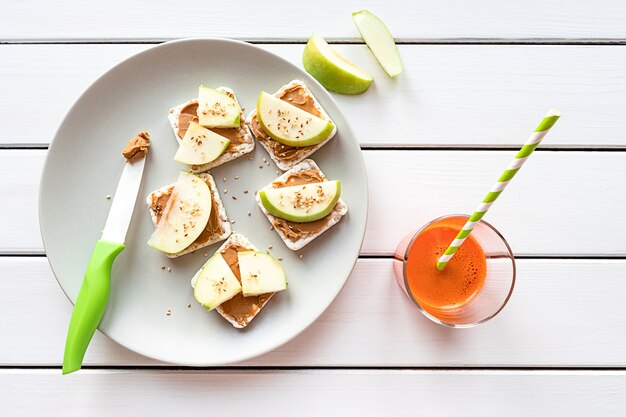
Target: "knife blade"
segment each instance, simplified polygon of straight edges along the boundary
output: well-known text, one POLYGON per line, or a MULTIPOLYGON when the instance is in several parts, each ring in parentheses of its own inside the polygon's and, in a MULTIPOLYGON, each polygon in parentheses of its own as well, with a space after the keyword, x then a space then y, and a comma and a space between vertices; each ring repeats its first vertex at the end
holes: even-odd
POLYGON ((101 239, 106 241, 124 243, 126 235, 132 216, 143 174, 146 159, 145 157, 135 161, 126 163, 119 182, 107 219, 102 235, 101 239))
POLYGON ((85 274, 73 311, 66 340, 62 371, 63 375, 80 370, 88 346, 104 314, 108 300, 110 288, 110 279, 112 264, 117 256, 125 247, 124 242, 132 216, 143 174, 146 158, 143 157, 137 160, 126 162, 108 215, 101 239, 97 241, 85 274))

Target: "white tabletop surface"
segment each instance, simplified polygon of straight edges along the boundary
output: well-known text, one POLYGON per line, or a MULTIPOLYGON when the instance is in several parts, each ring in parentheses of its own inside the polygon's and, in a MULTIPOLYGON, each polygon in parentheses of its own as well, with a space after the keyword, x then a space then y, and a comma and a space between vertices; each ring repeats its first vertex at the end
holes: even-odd
POLYGON ((494 416, 587 415, 620 416, 626 412, 626 241, 626 46, 626 6, 617 0, 499 2, 492 0, 461 1, 355 0, 209 2, 198 0, 158 1, 3 0, 0 4, 0 370, 0 416, 173 416, 185 414, 303 416, 399 416, 459 414, 494 416), (314 30, 329 39, 344 54, 375 76, 375 85, 360 97, 334 95, 362 144, 370 185, 370 217, 361 256, 344 290, 321 318, 294 341, 260 358, 222 368, 183 368, 151 360, 130 352, 97 332, 86 356, 84 371, 63 378, 60 373, 63 346, 71 308, 48 267, 38 230, 37 193, 47 147, 60 120, 80 93, 103 72, 126 57, 164 41, 183 37, 218 36, 251 41, 299 65, 305 41, 314 30), (391 255, 399 239, 410 229, 440 215, 470 211, 488 189, 548 107, 559 107, 564 116, 487 216, 508 239, 517 257, 518 280, 511 302, 497 318, 474 329, 460 330, 441 328, 420 316, 398 289, 391 270, 391 255), (393 81, 386 76, 357 34, 350 13, 367 8, 382 17, 398 40, 406 71, 393 81))

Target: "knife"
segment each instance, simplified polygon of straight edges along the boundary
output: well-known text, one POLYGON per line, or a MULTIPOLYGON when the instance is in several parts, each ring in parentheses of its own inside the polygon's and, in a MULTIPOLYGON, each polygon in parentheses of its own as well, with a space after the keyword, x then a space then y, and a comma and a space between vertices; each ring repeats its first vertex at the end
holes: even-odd
POLYGON ((111 268, 116 257, 125 247, 124 242, 133 212, 144 169, 146 156, 135 160, 126 162, 108 215, 101 239, 97 241, 85 274, 73 311, 66 340, 62 371, 64 375, 79 370, 88 346, 104 314, 109 296, 111 268))

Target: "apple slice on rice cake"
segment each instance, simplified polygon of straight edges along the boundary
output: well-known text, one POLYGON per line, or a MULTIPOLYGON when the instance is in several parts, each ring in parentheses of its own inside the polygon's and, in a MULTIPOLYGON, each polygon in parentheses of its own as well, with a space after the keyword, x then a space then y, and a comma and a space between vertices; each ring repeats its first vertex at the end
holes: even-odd
MULTIPOLYGON (((191 124, 194 123, 228 140, 228 145, 219 156, 209 162, 203 163, 192 163, 188 164, 190 171, 196 173, 203 172, 238 158, 253 151, 254 147, 254 141, 246 123, 241 109, 238 103, 235 93, 230 89, 226 87, 219 87, 212 91, 218 92, 230 98, 236 103, 239 110, 239 124, 235 127, 211 127, 203 126, 198 113, 202 114, 202 109, 199 98, 194 98, 188 101, 170 109, 168 113, 168 119, 177 141, 181 144, 191 124)), ((199 87, 199 96, 201 96, 204 87, 199 87)), ((226 106, 229 111, 233 110, 228 106, 226 106)), ((230 120, 223 123, 230 124, 230 120)), ((198 154, 203 150, 197 150, 198 154)), ((235 116, 233 122, 237 120, 235 116)))
POLYGON ((329 181, 312 159, 306 159, 277 178, 271 183, 259 191, 256 196, 257 203, 270 222, 273 228, 290 250, 299 250, 336 224, 348 211, 347 204, 340 198, 341 188, 339 181, 329 181))
POLYGON ((281 170, 285 171, 290 169, 313 154, 335 136, 337 130, 335 125, 305 84, 298 80, 294 80, 279 89, 273 96, 283 101, 287 107, 295 114, 294 121, 284 117, 284 108, 273 108, 268 105, 268 116, 286 118, 285 122, 278 126, 279 120, 274 118, 274 125, 266 126, 273 121, 267 121, 264 129, 261 119, 258 114, 258 107, 248 115, 247 122, 254 135, 259 142, 267 151, 272 159, 281 170), (296 138, 295 136, 301 136, 300 129, 305 134, 306 118, 302 120, 301 113, 293 108, 306 112, 306 117, 316 121, 320 126, 319 137, 314 137, 312 141, 306 141, 301 137, 296 138), (285 124, 289 130, 295 129, 290 138, 301 143, 277 140, 277 134, 266 131, 275 128, 282 130, 284 135, 285 124), (277 114, 280 109, 281 114, 277 114), (295 118, 298 117, 297 124, 295 118))
POLYGON ((191 281, 195 299, 209 311, 214 309, 232 325, 236 328, 244 328, 258 315, 275 293, 287 289, 287 282, 285 272, 279 262, 268 254, 261 252, 241 234, 233 233, 194 276, 191 281))
POLYGON ((164 252, 169 258, 175 258, 213 244, 227 238, 232 232, 230 224, 227 219, 226 211, 220 198, 217 187, 211 175, 206 173, 196 175, 183 171, 180 176, 188 180, 197 179, 198 192, 181 192, 179 182, 161 187, 149 194, 146 201, 150 212, 151 218, 157 229, 167 216, 169 232, 163 224, 161 236, 156 239, 151 238, 149 245, 164 252), (198 203, 198 208, 209 212, 200 218, 190 212, 188 218, 194 219, 193 232, 184 229, 182 223, 168 215, 169 211, 182 213, 184 209, 198 203), (210 194, 208 199, 204 198, 203 201, 198 201, 198 193, 206 194, 207 189, 210 194), (177 210, 173 203, 179 203, 183 197, 183 203, 177 210), (175 234, 180 231, 181 237, 175 234), (204 188, 200 189, 201 184, 204 188))

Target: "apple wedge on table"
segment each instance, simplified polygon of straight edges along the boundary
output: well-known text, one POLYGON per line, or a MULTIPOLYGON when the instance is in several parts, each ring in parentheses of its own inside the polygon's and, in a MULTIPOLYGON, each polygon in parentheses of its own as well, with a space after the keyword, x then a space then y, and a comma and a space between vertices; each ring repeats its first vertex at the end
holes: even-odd
POLYGON ((306 71, 319 81, 327 90, 342 94, 351 95, 361 94, 369 88, 373 81, 373 77, 364 71, 341 55, 333 48, 320 36, 314 33, 309 40, 304 50, 303 57, 303 65, 306 71))
POLYGON ((352 14, 354 22, 361 36, 387 74, 393 78, 403 72, 403 65, 396 45, 393 37, 387 27, 382 20, 372 13, 366 10, 363 10, 352 14))

